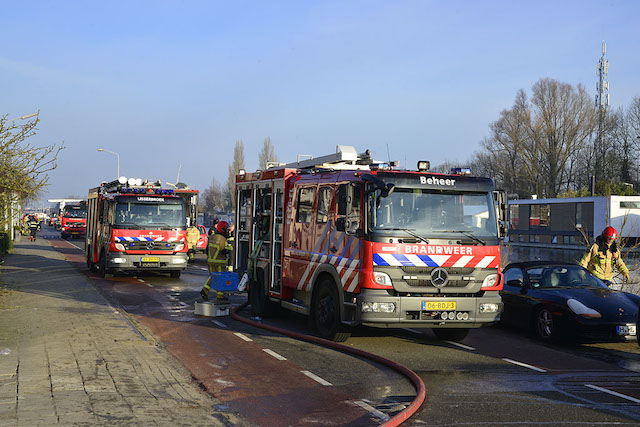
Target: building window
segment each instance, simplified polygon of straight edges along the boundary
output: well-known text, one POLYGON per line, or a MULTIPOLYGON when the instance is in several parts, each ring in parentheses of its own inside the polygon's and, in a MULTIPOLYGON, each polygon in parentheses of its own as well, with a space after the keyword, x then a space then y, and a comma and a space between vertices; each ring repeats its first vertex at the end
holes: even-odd
POLYGON ((621 201, 620 204, 620 208, 623 209, 640 209, 640 202, 628 201, 621 201))
POLYGON ((511 205, 509 208, 509 228, 512 229, 516 229, 518 228, 519 220, 519 205, 511 205))
POLYGON ((550 206, 547 204, 543 205, 530 205, 530 216, 529 220, 530 228, 549 228, 550 212, 550 206))

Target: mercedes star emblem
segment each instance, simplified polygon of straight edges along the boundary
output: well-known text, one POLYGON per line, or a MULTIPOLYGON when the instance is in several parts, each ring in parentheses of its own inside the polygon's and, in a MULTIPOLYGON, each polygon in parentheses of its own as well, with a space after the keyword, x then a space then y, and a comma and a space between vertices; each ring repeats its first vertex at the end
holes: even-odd
POLYGON ((148 250, 153 250, 154 248, 154 242, 150 241, 148 243, 147 241, 146 248, 148 250))
POLYGON ((434 286, 438 288, 445 287, 448 282, 448 274, 446 270, 442 268, 438 268, 434 269, 431 274, 431 281, 434 286))

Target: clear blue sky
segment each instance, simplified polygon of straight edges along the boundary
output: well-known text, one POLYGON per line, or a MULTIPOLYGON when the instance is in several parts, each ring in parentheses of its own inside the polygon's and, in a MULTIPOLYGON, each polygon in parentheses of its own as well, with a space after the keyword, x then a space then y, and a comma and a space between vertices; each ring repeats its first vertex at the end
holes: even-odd
POLYGON ((282 161, 294 161, 298 154, 324 155, 334 151, 336 144, 353 145, 360 151, 370 148, 378 159, 387 159, 387 143, 392 157, 413 168, 417 159, 430 159, 433 165, 447 160, 464 161, 474 152, 501 110, 510 107, 519 88, 529 90, 539 78, 549 77, 575 85, 582 84, 595 96, 596 67, 604 34, 608 49, 611 107, 627 106, 640 92, 640 1, 371 1, 126 1, 0 1, 0 113, 11 118, 40 110, 39 134, 31 140, 38 145, 64 142, 67 148, 62 152, 44 197, 85 196, 89 187, 116 176, 116 157, 95 151, 100 147, 119 153, 121 175, 174 182, 181 163, 181 180, 203 191, 214 177, 224 183, 235 140, 244 140, 247 169, 256 169, 263 138, 270 136, 282 161))

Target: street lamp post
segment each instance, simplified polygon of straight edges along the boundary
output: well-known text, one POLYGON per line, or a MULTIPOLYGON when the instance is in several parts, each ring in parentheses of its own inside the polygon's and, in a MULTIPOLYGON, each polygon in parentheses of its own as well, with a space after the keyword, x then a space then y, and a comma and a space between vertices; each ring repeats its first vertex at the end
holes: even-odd
POLYGON ((98 148, 97 151, 102 152, 107 152, 112 154, 116 156, 117 158, 117 180, 120 176, 119 169, 119 155, 116 153, 112 151, 100 148, 98 148))

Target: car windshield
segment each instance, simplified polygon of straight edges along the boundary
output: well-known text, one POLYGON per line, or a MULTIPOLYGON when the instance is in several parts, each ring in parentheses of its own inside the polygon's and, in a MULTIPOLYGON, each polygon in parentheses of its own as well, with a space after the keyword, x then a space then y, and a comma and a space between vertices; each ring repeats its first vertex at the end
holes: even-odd
POLYGON ((370 215, 369 224, 371 232, 382 234, 392 234, 393 230, 406 230, 422 236, 437 237, 448 235, 459 237, 466 236, 470 238, 496 237, 497 233, 495 214, 491 193, 452 192, 405 188, 397 188, 387 197, 379 197, 380 191, 371 192, 369 197, 370 215))
POLYGON ((156 202, 145 202, 130 200, 118 200, 115 209, 115 224, 126 227, 137 228, 185 228, 186 220, 184 205, 181 201, 169 200, 158 198, 156 202))
POLYGON ((583 268, 576 265, 555 265, 551 266, 538 266, 527 269, 526 272, 529 283, 532 288, 542 288, 569 287, 574 288, 585 287, 608 288, 606 284, 583 268))

